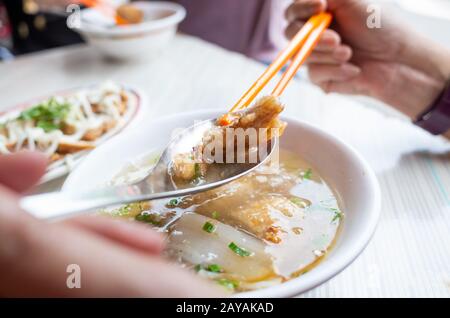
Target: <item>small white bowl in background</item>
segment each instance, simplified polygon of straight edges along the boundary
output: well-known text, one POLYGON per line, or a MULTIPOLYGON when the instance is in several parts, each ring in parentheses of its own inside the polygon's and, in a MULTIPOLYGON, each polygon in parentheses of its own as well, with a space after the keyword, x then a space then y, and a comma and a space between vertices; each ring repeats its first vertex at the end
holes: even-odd
POLYGON ((162 49, 166 47, 176 34, 178 24, 186 17, 186 10, 180 5, 175 3, 160 1, 137 1, 132 4, 144 12, 144 19, 143 23, 120 26, 115 25, 114 17, 107 17, 100 10, 91 8, 85 9, 81 11, 81 24, 79 28, 74 28, 88 43, 97 49, 104 55, 110 58, 122 60, 134 60, 151 59, 158 55, 162 49))
MULTIPOLYGON (((347 266, 362 252, 375 230, 380 212, 380 191, 377 179, 373 171, 361 156, 349 146, 335 137, 313 126, 295 119, 281 117, 289 124, 280 140, 281 147, 294 152, 313 165, 317 169, 334 191, 345 214, 344 222, 335 245, 322 262, 304 275, 276 286, 254 291, 237 294, 238 297, 288 297, 297 295, 324 282, 340 272, 347 266)), ((127 134, 117 136, 89 154, 87 158, 68 177, 63 187, 63 191, 73 191, 105 185, 127 165, 145 155, 163 149, 168 142, 174 130, 190 126, 196 121, 219 117, 224 112, 204 110, 201 111, 181 113, 141 124, 127 134)))

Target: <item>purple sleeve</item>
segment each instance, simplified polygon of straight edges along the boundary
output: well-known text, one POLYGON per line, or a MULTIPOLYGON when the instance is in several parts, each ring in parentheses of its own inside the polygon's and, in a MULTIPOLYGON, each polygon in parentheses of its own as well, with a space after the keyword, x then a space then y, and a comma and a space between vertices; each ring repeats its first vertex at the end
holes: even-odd
POLYGON ((275 44, 270 35, 271 22, 273 22, 274 10, 282 11, 275 14, 282 17, 283 13, 278 1, 270 0, 194 0, 177 0, 175 1, 184 6, 187 10, 187 18, 180 26, 181 32, 197 36, 205 40, 219 45, 227 49, 239 52, 250 56, 255 57, 264 52, 275 50, 275 44))
POLYGON ((428 110, 423 113, 415 123, 415 124, 431 133, 435 135, 443 134, 450 130, 450 80, 443 92, 439 97, 428 110))

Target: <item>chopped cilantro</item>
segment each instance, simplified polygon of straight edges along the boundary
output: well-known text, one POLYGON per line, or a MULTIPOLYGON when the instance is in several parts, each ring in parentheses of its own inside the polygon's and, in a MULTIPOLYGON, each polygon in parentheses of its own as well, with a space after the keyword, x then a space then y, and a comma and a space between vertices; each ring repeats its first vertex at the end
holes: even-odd
POLYGON ((203 224, 203 229, 205 232, 212 233, 214 232, 216 228, 215 225, 209 222, 205 222, 204 226, 203 224))
POLYGON ((243 248, 242 248, 238 246, 233 242, 231 242, 228 246, 233 252, 240 256, 245 257, 252 255, 250 254, 252 253, 248 251, 243 248))
POLYGON ((19 117, 20 120, 31 120, 35 121, 36 126, 43 129, 46 132, 52 131, 61 128, 63 120, 64 120, 69 112, 71 104, 65 103, 61 103, 57 101, 53 98, 50 99, 22 112, 19 117))
POLYGON ((218 219, 219 215, 220 214, 216 211, 213 211, 212 214, 212 218, 217 219, 218 219))

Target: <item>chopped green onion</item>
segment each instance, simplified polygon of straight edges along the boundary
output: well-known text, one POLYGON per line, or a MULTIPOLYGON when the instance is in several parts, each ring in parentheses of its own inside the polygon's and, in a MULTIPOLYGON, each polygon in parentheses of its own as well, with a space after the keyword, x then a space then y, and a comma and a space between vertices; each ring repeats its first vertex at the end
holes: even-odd
POLYGON ((209 272, 220 273, 223 271, 221 267, 217 264, 211 264, 210 266, 209 264, 207 268, 206 268, 209 272))
POLYGON ((227 288, 228 289, 233 290, 240 286, 238 281, 237 281, 224 278, 220 278, 222 279, 218 279, 217 282, 218 284, 227 288))
POLYGON ((171 207, 175 207, 179 205, 181 202, 181 200, 177 198, 173 198, 175 199, 171 199, 168 203, 167 206, 171 207))
POLYGON ((205 222, 204 226, 203 224, 203 229, 205 232, 212 233, 214 232, 216 228, 215 225, 209 222, 205 222))
POLYGON ((217 219, 218 219, 219 215, 220 214, 216 211, 213 211, 212 214, 212 218, 217 219))
POLYGON ((147 223, 157 226, 159 226, 161 225, 161 221, 158 215, 155 214, 143 213, 138 215, 135 218, 135 220, 140 222, 147 223))
POLYGON ((342 213, 339 209, 333 208, 329 209, 334 213, 334 215, 332 219, 331 223, 335 223, 337 220, 341 220, 344 216, 343 211, 342 213))
POLYGON ((233 242, 231 242, 228 246, 233 252, 240 256, 245 257, 250 256, 251 254, 251 253, 243 248, 242 248, 238 246, 233 242))
POLYGON ((308 169, 304 172, 302 176, 303 178, 304 179, 308 179, 309 181, 312 177, 312 169, 310 168, 308 169))
POLYGON ((219 273, 223 272, 223 270, 220 265, 216 264, 211 264, 207 266, 206 267, 201 265, 202 264, 197 264, 194 268, 196 272, 199 272, 201 270, 205 270, 214 273, 219 273))

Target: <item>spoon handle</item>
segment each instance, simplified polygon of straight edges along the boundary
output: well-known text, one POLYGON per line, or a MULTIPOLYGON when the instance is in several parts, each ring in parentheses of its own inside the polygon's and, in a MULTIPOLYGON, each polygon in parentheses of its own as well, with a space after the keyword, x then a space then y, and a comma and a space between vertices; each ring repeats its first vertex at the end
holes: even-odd
POLYGON ((170 192, 166 192, 146 194, 142 194, 141 188, 133 184, 129 186, 123 186, 95 189, 88 192, 59 192, 29 196, 22 198, 19 205, 26 211, 37 218, 50 220, 55 219, 60 219, 84 213, 94 212, 98 209, 105 207, 145 200, 150 200, 166 198, 174 195, 170 192))

